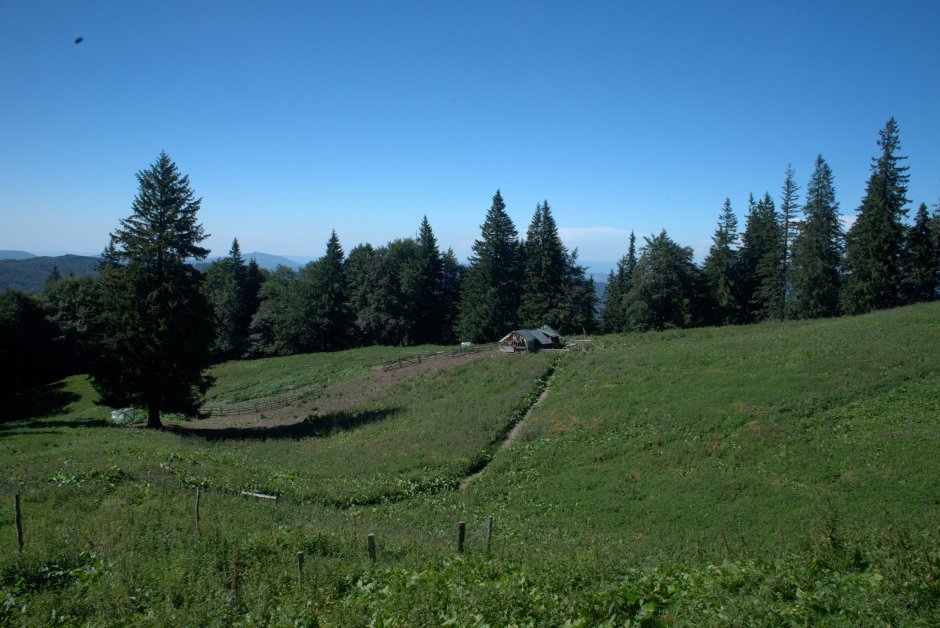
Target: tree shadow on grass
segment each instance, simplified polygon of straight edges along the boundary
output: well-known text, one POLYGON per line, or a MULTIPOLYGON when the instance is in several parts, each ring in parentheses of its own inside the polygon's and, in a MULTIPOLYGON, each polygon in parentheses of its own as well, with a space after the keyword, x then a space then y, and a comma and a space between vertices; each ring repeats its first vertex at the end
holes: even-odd
POLYGON ((20 392, 3 399, 2 407, 0 407, 0 424, 27 419, 38 419, 55 416, 64 413, 68 406, 82 398, 78 394, 64 389, 66 384, 63 380, 34 388, 27 391, 20 392))
POLYGON ((400 408, 384 408, 380 409, 357 411, 343 411, 317 416, 312 416, 295 423, 270 426, 215 428, 205 428, 176 425, 168 425, 163 429, 185 436, 201 437, 210 440, 256 440, 279 439, 297 439, 315 437, 325 437, 335 433, 352 430, 364 425, 386 419, 398 412, 400 408))

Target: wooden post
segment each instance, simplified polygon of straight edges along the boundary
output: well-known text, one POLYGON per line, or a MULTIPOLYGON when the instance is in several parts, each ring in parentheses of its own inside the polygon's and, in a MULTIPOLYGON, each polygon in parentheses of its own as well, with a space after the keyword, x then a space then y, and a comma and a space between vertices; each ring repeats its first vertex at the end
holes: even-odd
POLYGON ((297 551, 296 555, 298 574, 298 585, 302 585, 304 565, 304 551, 297 551))
POLYGON ((18 553, 22 553, 23 547, 23 541, 22 526, 20 502, 20 495, 16 494, 14 498, 14 519, 16 531, 18 549, 18 553))
POLYGON ((466 526, 465 522, 462 521, 458 523, 457 534, 457 553, 463 552, 463 548, 464 544, 466 526))
POLYGON ((196 489, 195 514, 195 520, 197 531, 199 530, 200 522, 200 508, 201 488, 197 486, 196 489))
POLYGON ((376 552, 375 535, 374 533, 370 533, 367 538, 367 542, 368 552, 371 562, 376 562, 376 552))
POLYGON ((488 517, 486 539, 486 552, 489 553, 491 548, 491 544, 493 529, 493 517, 492 515, 488 517))

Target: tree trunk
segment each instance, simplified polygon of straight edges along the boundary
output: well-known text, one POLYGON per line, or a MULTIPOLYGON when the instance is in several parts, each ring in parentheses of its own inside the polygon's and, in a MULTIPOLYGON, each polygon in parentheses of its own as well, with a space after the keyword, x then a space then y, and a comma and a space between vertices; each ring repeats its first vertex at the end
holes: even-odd
POLYGON ((147 427, 150 428, 158 429, 162 428, 162 423, 160 419, 160 414, 159 405, 155 403, 148 403, 148 416, 147 427))

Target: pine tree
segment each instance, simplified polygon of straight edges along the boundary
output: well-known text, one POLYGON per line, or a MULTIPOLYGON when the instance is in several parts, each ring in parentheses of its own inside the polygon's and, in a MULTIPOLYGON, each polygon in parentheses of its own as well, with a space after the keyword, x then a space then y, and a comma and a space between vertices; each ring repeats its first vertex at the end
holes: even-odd
POLYGON ((782 313, 785 317, 788 310, 788 302, 791 289, 790 277, 792 265, 792 253, 793 243, 799 231, 799 216, 798 192, 799 188, 795 180, 795 173, 789 163, 785 173, 785 181, 782 187, 781 194, 780 217, 782 222, 784 243, 783 248, 782 274, 784 290, 782 313))
POLYGON ((462 289, 460 309, 457 330, 462 339, 478 342, 493 341, 507 331, 516 327, 519 302, 520 254, 516 228, 505 210, 505 204, 498 189, 481 228, 481 238, 475 241, 462 289))
POLYGON ((757 238, 751 238, 756 254, 756 263, 754 267, 755 279, 755 288, 751 298, 755 320, 783 320, 785 301, 785 276, 783 270, 785 259, 785 229, 768 192, 764 197, 758 203, 757 215, 759 216, 757 238))
POLYGON ((521 325, 529 327, 538 327, 545 324, 560 329, 566 327, 571 321, 565 319, 572 313, 563 307, 568 267, 565 262, 568 254, 561 242, 556 224, 547 201, 537 206, 527 233, 526 240, 522 247, 524 272, 521 289, 522 293, 519 311, 519 318, 521 325))
POLYGON ((697 301, 701 293, 699 273, 693 262, 693 252, 691 248, 678 245, 664 231, 652 238, 647 238, 633 275, 631 288, 625 299, 628 318, 632 329, 640 331, 690 327, 700 323, 700 305, 697 301))
POLYGON ((160 413, 164 411, 198 414, 202 396, 213 381, 205 372, 210 363, 210 346, 214 336, 209 305, 201 291, 199 274, 186 260, 204 260, 209 251, 199 245, 207 237, 196 218, 201 203, 189 185, 188 176, 181 176, 176 166, 164 152, 157 160, 149 169, 137 173, 139 188, 132 206, 133 212, 112 235, 100 269, 102 312, 96 323, 97 351, 92 363, 92 381, 105 403, 142 404, 147 408, 149 428, 161 428, 160 413))
POLYGON ((635 241, 635 235, 632 230, 629 237, 628 252, 618 262, 616 266, 616 273, 612 270, 609 275, 604 297, 604 308, 601 312, 601 318, 600 322, 601 328, 605 333, 624 332, 628 326, 624 304, 624 300, 630 289, 632 273, 636 266, 637 260, 635 241))
POLYGON ((228 256, 213 262, 205 271, 203 289, 211 305, 215 315, 216 336, 213 346, 213 354, 220 359, 229 359, 241 357, 247 351, 250 323, 256 309, 258 287, 250 285, 249 270, 241 254, 238 240, 234 239, 228 256))
POLYGON ((803 210, 804 220, 800 231, 794 240, 791 275, 792 290, 790 307, 792 316, 800 319, 834 316, 840 312, 840 265, 843 247, 843 236, 834 189, 832 171, 820 154, 810 181, 807 187, 806 200, 803 210))
POLYGON ((908 232, 906 247, 906 293, 909 301, 913 302, 935 300, 938 286, 937 262, 938 254, 932 230, 931 218, 928 213, 926 204, 921 203, 916 214, 914 224, 908 232))
POLYGON ((902 300, 903 260, 905 230, 903 220, 907 212, 904 207, 909 201, 906 197, 909 167, 900 165, 905 158, 897 155, 900 148, 898 125, 892 117, 880 133, 878 143, 882 154, 873 160, 872 171, 856 220, 846 236, 846 275, 845 306, 849 313, 857 314, 898 305, 902 300))
POLYGON ((451 344, 457 341, 455 330, 459 312, 461 288, 465 269, 459 262, 451 247, 442 255, 442 303, 443 311, 441 321, 441 342, 445 344, 451 344))
POLYGON ((424 216, 418 232, 416 255, 413 264, 413 270, 415 286, 412 297, 415 301, 414 344, 440 343, 443 335, 442 325, 444 312, 443 295, 443 261, 427 216, 424 216))
POLYGON ((299 303, 302 324, 299 350, 303 352, 318 351, 334 351, 348 347, 350 340, 352 318, 349 306, 348 288, 345 274, 344 253, 335 230, 333 230, 327 244, 324 256, 306 265, 298 274, 299 303))
POLYGON ((736 273, 738 261, 738 252, 735 246, 738 239, 737 226, 737 219, 732 209, 730 199, 726 198, 723 205, 716 230, 712 237, 712 245, 704 262, 703 271, 710 293, 713 306, 711 319, 718 324, 730 324, 739 321, 739 304, 736 273))

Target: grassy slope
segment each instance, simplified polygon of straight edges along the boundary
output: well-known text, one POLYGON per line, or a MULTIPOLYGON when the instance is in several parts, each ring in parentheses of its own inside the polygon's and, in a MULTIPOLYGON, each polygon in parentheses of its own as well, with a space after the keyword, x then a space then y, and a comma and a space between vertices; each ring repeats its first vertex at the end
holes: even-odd
MULTIPOLYGON (((604 350, 565 357, 553 377, 549 396, 534 412, 519 441, 497 458, 466 492, 436 490, 452 484, 502 432, 552 358, 546 355, 485 360, 396 384, 387 395, 350 413, 392 412, 324 437, 213 442, 101 425, 102 411, 91 405, 86 381, 75 377, 50 396, 69 407, 60 412, 48 402, 41 420, 0 423, 0 486, 24 494, 28 549, 16 558, 9 511, 0 509, 0 622, 47 623, 64 613, 74 621, 129 623, 202 623, 324 621, 328 623, 538 623, 642 619, 721 624, 737 622, 934 623, 940 619, 940 543, 936 478, 940 469, 940 306, 930 305, 847 319, 603 338, 604 350), (276 509, 222 492, 205 495, 201 535, 192 530, 192 492, 179 483, 279 491, 288 498, 276 509), (491 559, 480 555, 482 524, 490 513, 496 515, 496 542, 491 559), (468 521, 468 556, 453 559, 453 529, 456 520, 468 521), (329 505, 411 494, 416 497, 395 503, 339 509, 329 505), (368 565, 362 538, 377 531, 381 555, 378 567, 368 565), (309 556, 304 586, 296 587, 293 558, 299 548, 309 556)), ((331 361, 343 356, 310 356, 221 366, 216 397, 231 402, 258 381, 258 396, 282 394, 278 382, 302 372, 312 396, 328 381, 358 382, 365 365, 388 349, 347 355, 341 373, 331 361)))

